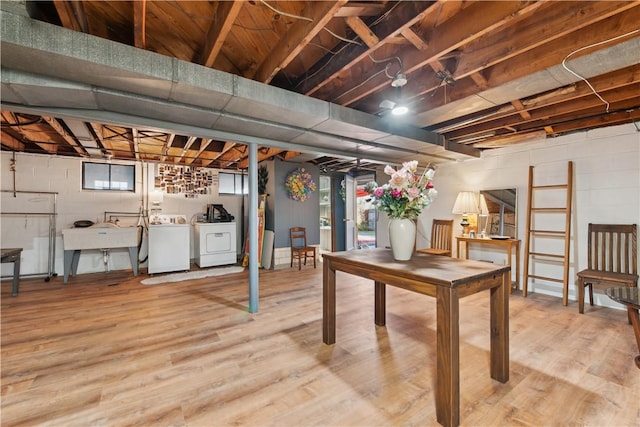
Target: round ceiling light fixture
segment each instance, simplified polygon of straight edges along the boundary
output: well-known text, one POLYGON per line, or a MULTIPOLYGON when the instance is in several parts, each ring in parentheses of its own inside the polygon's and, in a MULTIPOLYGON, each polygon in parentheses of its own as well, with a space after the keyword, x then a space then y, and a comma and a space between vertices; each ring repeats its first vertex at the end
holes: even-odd
POLYGON ((407 106, 403 105, 396 105, 391 111, 392 114, 397 116, 406 114, 409 110, 407 106))
POLYGON ((402 87, 408 83, 407 78, 405 74, 401 72, 398 72, 394 77, 391 82, 391 86, 396 87, 402 87))

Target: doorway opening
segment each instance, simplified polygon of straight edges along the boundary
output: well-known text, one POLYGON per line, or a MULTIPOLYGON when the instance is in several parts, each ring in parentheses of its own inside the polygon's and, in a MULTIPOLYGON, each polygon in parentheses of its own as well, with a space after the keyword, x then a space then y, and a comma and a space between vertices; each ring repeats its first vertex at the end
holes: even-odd
POLYGON ((372 203, 372 198, 364 188, 370 182, 375 180, 375 174, 371 174, 361 175, 357 177, 356 197, 356 217, 357 239, 357 249, 368 249, 377 247, 376 241, 377 223, 378 215, 377 210, 372 203))

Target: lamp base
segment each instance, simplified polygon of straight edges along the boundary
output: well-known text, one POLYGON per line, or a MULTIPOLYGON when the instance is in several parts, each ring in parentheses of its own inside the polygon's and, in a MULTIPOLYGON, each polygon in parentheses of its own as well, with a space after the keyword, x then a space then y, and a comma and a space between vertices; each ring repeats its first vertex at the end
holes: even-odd
POLYGON ((469 229, 470 223, 468 222, 468 218, 466 214, 462 216, 462 220, 460 224, 460 225, 462 228, 462 236, 464 237, 468 237, 469 235, 469 229))

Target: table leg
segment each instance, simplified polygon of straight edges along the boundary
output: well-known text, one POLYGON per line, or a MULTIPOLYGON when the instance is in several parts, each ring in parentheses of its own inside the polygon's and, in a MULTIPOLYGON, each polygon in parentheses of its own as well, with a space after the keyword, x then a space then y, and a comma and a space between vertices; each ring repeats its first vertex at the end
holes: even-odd
POLYGON ((381 282, 375 281, 375 324, 379 326, 385 326, 386 322, 386 287, 385 283, 381 282))
POLYGON ((74 250, 73 253, 71 268, 71 273, 72 277, 76 277, 79 264, 79 260, 81 252, 80 250, 74 250))
POLYGON ((436 378, 436 414, 438 422, 445 426, 455 426, 459 425, 460 398, 459 375, 459 301, 456 289, 438 285, 436 292, 437 316, 437 340, 436 349, 437 353, 436 378))
POLYGON ((490 364, 491 378, 504 383, 509 380, 509 305, 510 282, 511 280, 510 271, 503 273, 501 285, 490 290, 490 345, 491 349, 490 364))
POLYGON ((14 262, 13 283, 12 292, 12 296, 14 297, 18 295, 19 289, 19 282, 20 268, 21 254, 19 253, 16 258, 14 262))
POLYGON ((336 305, 335 298, 335 286, 336 272, 331 265, 331 261, 325 259, 323 263, 323 342, 326 344, 334 344, 335 342, 336 305))
MULTIPOLYGON (((639 352, 640 350, 640 317, 639 310, 635 308, 631 307, 627 307, 628 311, 628 316, 631 321, 633 328, 636 341, 639 352)), ((640 355, 637 355, 634 360, 637 367, 640 368, 640 355)))
POLYGON ((136 247, 129 247, 128 249, 134 275, 134 276, 138 276, 138 248, 136 247))
POLYGON ((64 284, 68 283, 68 279, 71 271, 72 269, 72 263, 74 254, 74 250, 65 250, 64 253, 64 284))
POLYGON ((520 270, 520 243, 519 241, 515 243, 515 251, 516 277, 515 283, 516 285, 516 291, 520 288, 519 284, 520 270))

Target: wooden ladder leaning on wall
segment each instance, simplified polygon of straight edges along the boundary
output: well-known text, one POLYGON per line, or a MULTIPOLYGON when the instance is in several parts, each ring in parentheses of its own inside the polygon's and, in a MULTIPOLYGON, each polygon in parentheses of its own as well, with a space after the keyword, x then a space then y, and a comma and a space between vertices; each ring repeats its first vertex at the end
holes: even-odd
POLYGON ((573 161, 568 162, 567 180, 565 184, 539 185, 534 185, 534 166, 529 166, 529 176, 526 226, 527 232, 526 237, 524 267, 523 297, 527 296, 529 278, 545 281, 563 283, 563 305, 568 306, 568 290, 571 220, 572 195, 573 191, 573 161), (536 194, 547 190, 566 190, 565 202, 564 206, 533 206, 536 202, 536 194), (536 263, 557 263, 563 261, 563 277, 559 278, 530 274, 530 268, 534 268, 536 263), (556 215, 564 213, 564 224, 554 229, 537 229, 534 215, 554 214, 556 215), (551 239, 564 239, 564 253, 549 253, 532 250, 532 245, 536 245, 536 240, 551 239))

